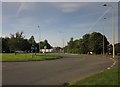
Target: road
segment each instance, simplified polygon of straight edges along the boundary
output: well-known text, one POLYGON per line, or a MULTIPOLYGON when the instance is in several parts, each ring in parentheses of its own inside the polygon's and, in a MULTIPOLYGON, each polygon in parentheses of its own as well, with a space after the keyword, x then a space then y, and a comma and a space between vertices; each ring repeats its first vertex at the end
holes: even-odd
POLYGON ((58 54, 64 57, 61 59, 52 60, 40 61, 21 62, 4 62, 2 63, 3 71, 3 76, 2 74, 3 81, 3 85, 61 85, 66 82, 74 81, 76 80, 90 75, 104 70, 108 67, 114 62, 108 58, 103 58, 99 56, 82 56, 78 55, 58 54))

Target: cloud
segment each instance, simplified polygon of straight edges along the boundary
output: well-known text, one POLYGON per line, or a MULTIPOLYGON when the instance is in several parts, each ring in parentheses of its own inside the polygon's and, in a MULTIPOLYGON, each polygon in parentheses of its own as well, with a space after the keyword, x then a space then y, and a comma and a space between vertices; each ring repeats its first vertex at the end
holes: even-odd
POLYGON ((45 23, 50 23, 55 20, 53 18, 49 18, 45 20, 45 23))
POLYGON ((74 28, 78 28, 82 29, 87 28, 87 30, 90 26, 90 23, 85 23, 87 24, 74 24, 70 26, 74 28))
POLYGON ((64 12, 72 12, 78 10, 80 6, 79 4, 71 3, 64 3, 57 6, 59 8, 64 12))
POLYGON ((33 10, 35 8, 35 4, 37 3, 24 2, 20 2, 20 5, 17 11, 16 16, 17 16, 23 11, 29 10, 33 10))
POLYGON ((119 0, 3 0, 3 2, 27 2, 25 1, 32 2, 119 2, 119 0))
POLYGON ((44 20, 45 23, 51 23, 56 22, 57 18, 56 20, 56 17, 50 17, 44 20))
POLYGON ((58 2, 60 3, 55 3, 53 4, 55 7, 63 12, 67 13, 74 12, 79 10, 85 6, 89 4, 87 3, 83 3, 85 2, 80 3, 76 2, 58 2))
POLYGON ((13 22, 10 24, 13 30, 14 28, 15 31, 20 30, 24 31, 26 29, 31 29, 35 26, 34 25, 35 20, 33 18, 29 17, 23 17, 25 18, 18 19, 13 22))

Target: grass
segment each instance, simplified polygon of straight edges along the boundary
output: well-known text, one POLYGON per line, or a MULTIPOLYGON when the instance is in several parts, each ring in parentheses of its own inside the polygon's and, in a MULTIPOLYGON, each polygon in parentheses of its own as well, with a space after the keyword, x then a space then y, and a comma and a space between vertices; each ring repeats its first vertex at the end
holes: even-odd
POLYGON ((9 54, 6 53, 4 54, 2 54, 2 61, 34 61, 47 60, 55 59, 60 58, 60 56, 52 55, 45 54, 37 55, 33 55, 33 56, 32 58, 32 54, 16 54, 16 55, 13 53, 7 53, 9 54))
POLYGON ((118 71, 118 68, 112 68, 112 69, 104 71, 105 72, 98 73, 91 76, 87 77, 75 82, 72 82, 70 86, 67 87, 78 87, 80 85, 86 85, 86 87, 89 85, 118 85, 118 73, 120 73, 120 68, 118 71))

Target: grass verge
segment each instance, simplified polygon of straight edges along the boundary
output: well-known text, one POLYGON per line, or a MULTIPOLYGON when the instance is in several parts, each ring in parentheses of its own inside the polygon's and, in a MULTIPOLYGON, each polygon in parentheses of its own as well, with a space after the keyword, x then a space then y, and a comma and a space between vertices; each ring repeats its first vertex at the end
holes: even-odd
POLYGON ((4 62, 8 62, 12 61, 10 62, 14 61, 12 62, 17 61, 34 61, 47 60, 51 60, 61 58, 60 56, 52 55, 45 54, 37 55, 33 55, 32 57, 32 54, 18 54, 16 55, 13 53, 14 54, 10 53, 8 54, 2 54, 2 61, 4 62))
POLYGON ((67 87, 79 87, 80 84, 81 86, 84 85, 86 87, 90 87, 87 85, 118 85, 118 76, 119 74, 117 73, 120 73, 120 68, 112 68, 112 69, 104 71, 105 72, 98 73, 91 76, 85 78, 78 81, 74 82, 71 83, 70 86, 67 87))

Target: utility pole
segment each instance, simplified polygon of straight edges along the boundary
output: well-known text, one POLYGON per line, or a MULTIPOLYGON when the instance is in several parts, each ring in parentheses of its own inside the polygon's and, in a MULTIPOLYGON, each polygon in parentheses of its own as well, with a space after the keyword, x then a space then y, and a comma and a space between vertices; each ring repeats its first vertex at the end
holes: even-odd
MULTIPOLYGON (((105 25, 104 27, 105 23, 103 22, 104 23, 103 26, 103 57, 105 52, 104 49, 105 51, 105 47, 104 36, 105 36, 104 33, 105 25)), ((106 19, 107 18, 104 18, 104 22, 106 19)))
POLYGON ((115 56, 115 35, 114 22, 114 16, 113 7, 114 6, 105 4, 102 6, 107 6, 112 8, 112 39, 113 51, 113 59, 115 56))
MULTIPOLYGON (((39 54, 40 52, 40 34, 39 36, 39 54)), ((40 26, 38 24, 38 28, 40 31, 40 26)))
POLYGON ((63 34, 63 54, 64 52, 64 32, 63 34))
POLYGON ((63 54, 65 52, 64 49, 64 32, 59 31, 59 32, 62 36, 62 40, 63 50, 63 54))

